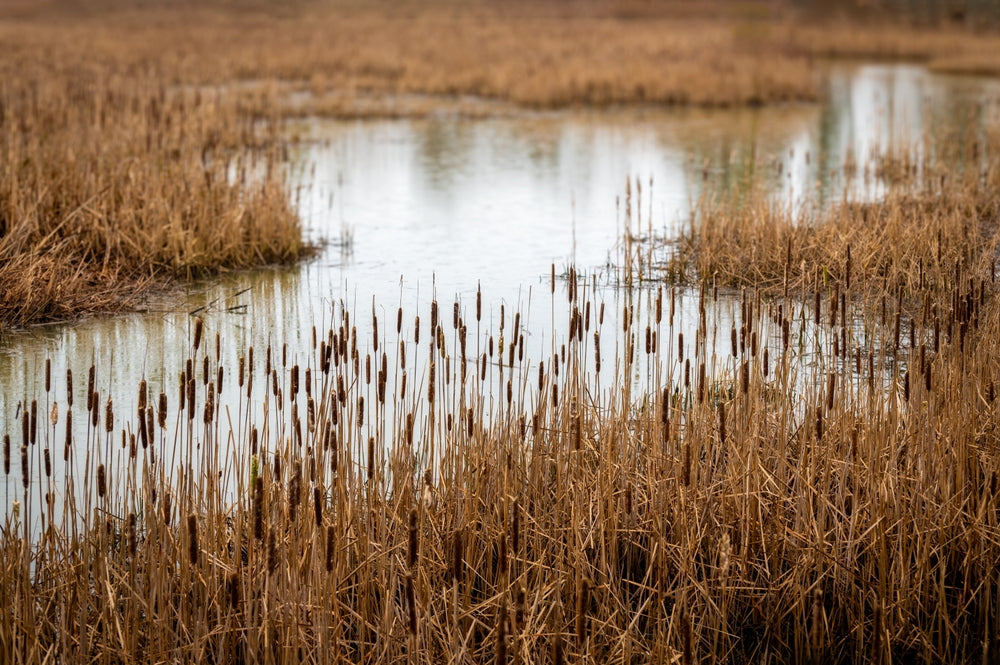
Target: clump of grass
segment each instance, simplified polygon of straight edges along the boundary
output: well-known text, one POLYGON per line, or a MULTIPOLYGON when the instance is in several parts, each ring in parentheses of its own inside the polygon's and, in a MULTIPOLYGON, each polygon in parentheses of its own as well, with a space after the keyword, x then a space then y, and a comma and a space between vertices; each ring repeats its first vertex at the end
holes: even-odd
POLYGON ((259 131, 211 98, 166 89, 155 77, 115 75, 111 70, 38 63, 21 70, 0 89, 0 255, 0 322, 23 324, 138 306, 141 296, 173 279, 207 275, 221 270, 297 260, 305 251, 301 229, 276 169, 281 154, 272 149, 255 157, 234 150, 235 144, 252 141, 259 131))
POLYGON ((704 197, 683 234, 662 244, 667 254, 664 268, 672 280, 706 280, 715 284, 738 287, 756 286, 770 293, 810 292, 837 282, 843 290, 876 303, 881 294, 903 294, 909 303, 920 303, 928 290, 949 291, 964 277, 993 281, 1000 237, 1000 165, 992 158, 981 168, 945 171, 937 161, 884 158, 870 171, 885 182, 886 192, 874 200, 860 203, 847 198, 817 209, 785 203, 766 193, 759 182, 748 191, 704 197))

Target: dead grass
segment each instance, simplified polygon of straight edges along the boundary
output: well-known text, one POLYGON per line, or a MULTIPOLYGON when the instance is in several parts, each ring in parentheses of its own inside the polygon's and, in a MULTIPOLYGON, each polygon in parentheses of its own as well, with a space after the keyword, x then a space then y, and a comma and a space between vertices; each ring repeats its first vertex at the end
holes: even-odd
POLYGON ((666 241, 665 271, 675 280, 700 280, 739 287, 756 286, 772 293, 809 292, 833 282, 850 287, 852 294, 875 304, 884 294, 900 294, 909 301, 929 291, 953 289, 959 274, 986 276, 992 281, 1000 243, 1000 165, 991 144, 970 147, 971 162, 951 169, 937 159, 916 159, 909 155, 886 156, 866 168, 869 184, 881 181, 888 191, 873 202, 858 203, 847 199, 820 209, 791 210, 789 204, 776 200, 759 182, 748 191, 705 195, 687 230, 678 238, 666 241))
POLYGON ((746 290, 731 330, 732 350, 707 345, 722 321, 710 290, 702 290, 697 331, 680 327, 669 290, 606 303, 631 313, 624 322, 599 317, 603 305, 574 277, 552 297, 568 298, 572 319, 553 355, 532 360, 519 354, 524 337, 495 311, 483 318, 505 322, 509 343, 497 354, 502 328, 482 329, 471 302, 426 311, 420 343, 414 339, 420 323, 382 321, 375 336, 355 332, 361 314, 342 309, 301 366, 288 367, 278 353, 245 350, 239 367, 220 368, 239 388, 238 403, 223 404, 214 380, 218 357, 205 348, 212 332, 196 324, 187 369, 178 368, 181 385, 140 386, 135 406, 106 403, 99 395, 70 407, 61 376, 35 401, 9 429, 7 486, 21 505, 0 532, 0 650, 11 662, 197 660, 220 662, 608 662, 840 662, 912 660, 948 662, 981 658, 996 647, 999 549, 997 385, 1000 374, 1000 312, 993 283, 977 274, 973 287, 927 294, 940 320, 903 320, 903 335, 850 301, 842 316, 814 318, 799 298, 766 300, 746 290), (87 432, 65 440, 63 426, 74 410, 87 432), (49 472, 45 461, 66 451, 72 463, 49 472), (379 361, 403 347, 408 363, 379 361), (59 494, 67 482, 80 491, 59 494), (602 352, 605 374, 594 368, 602 352))

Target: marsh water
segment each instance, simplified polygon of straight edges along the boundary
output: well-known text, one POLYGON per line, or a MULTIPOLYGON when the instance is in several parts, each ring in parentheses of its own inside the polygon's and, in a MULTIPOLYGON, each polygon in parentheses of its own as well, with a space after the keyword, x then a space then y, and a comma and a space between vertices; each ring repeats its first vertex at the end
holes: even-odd
MULTIPOLYGON (((102 401, 109 396, 121 414, 134 414, 137 384, 145 377, 153 394, 176 395, 177 375, 190 353, 194 313, 204 318, 208 349, 219 335, 222 365, 232 372, 252 344, 262 365, 264 348, 285 349, 289 367, 310 354, 314 326, 322 332, 339 321, 339 305, 348 306, 359 328, 370 328, 373 315, 393 329, 399 307, 408 323, 435 298, 449 315, 456 299, 468 321, 480 288, 484 299, 484 329, 501 309, 521 311, 528 355, 546 350, 566 335, 563 312, 550 293, 550 270, 562 276, 572 264, 612 303, 617 295, 614 269, 625 224, 637 233, 675 234, 683 228, 697 199, 709 188, 744 187, 754 179, 765 182, 775 197, 795 205, 820 205, 844 196, 877 198, 884 185, 869 168, 843 172, 844 163, 866 164, 871 157, 893 150, 946 151, 957 136, 976 131, 985 114, 997 112, 1000 84, 985 78, 940 76, 911 65, 857 65, 832 68, 824 101, 757 109, 717 110, 613 109, 524 114, 487 119, 466 119, 444 116, 416 120, 303 122, 290 129, 303 138, 292 150, 294 196, 309 238, 323 246, 319 256, 296 267, 225 275, 210 282, 191 285, 180 297, 150 304, 148 312, 44 326, 4 336, 0 344, 0 430, 20 444, 20 413, 33 399, 65 406, 65 370, 73 369, 76 404, 84 404, 87 371, 93 364, 102 401), (45 360, 52 361, 52 394, 44 393, 45 360), (632 219, 626 221, 626 180, 632 219)), ((680 291, 676 327, 695 326, 695 297, 680 291)), ((21 491, 16 459, 0 493, 5 512, 21 491)), ((221 394, 222 407, 235 413, 238 392, 230 376, 221 394)), ((77 441, 85 441, 86 426, 79 417, 77 441)), ((739 308, 733 298, 722 308, 739 308)), ((621 307, 609 307, 612 320, 621 307)))

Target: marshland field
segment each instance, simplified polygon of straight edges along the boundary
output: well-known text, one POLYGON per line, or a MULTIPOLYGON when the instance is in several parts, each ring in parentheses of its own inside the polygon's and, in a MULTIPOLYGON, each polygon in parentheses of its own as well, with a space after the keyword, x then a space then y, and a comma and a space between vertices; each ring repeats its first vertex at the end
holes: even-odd
POLYGON ((6 0, 0 16, 0 663, 616 663, 1000 663, 1000 10, 986 2, 548 0, 544 2, 251 0, 100 2, 6 0))

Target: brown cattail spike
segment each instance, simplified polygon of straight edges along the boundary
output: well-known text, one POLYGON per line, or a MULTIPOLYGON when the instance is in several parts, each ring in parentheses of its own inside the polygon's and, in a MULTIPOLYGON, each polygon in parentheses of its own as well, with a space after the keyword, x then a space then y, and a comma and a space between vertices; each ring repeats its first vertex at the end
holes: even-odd
POLYGON ((189 560, 192 566, 197 566, 200 549, 198 539, 198 524, 196 515, 189 513, 187 522, 188 532, 189 560))

